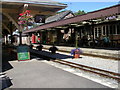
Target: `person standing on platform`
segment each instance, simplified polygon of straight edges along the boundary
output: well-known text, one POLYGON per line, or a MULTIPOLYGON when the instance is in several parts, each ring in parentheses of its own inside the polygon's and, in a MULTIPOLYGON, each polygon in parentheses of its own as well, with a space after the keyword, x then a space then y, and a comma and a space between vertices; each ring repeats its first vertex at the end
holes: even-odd
POLYGON ((106 36, 104 35, 102 40, 103 42, 104 47, 108 47, 109 43, 110 43, 110 39, 106 36))
POLYGON ((49 52, 50 50, 52 54, 55 54, 58 49, 57 46, 56 48, 54 44, 53 46, 49 48, 49 52))
POLYGON ((36 47, 37 50, 42 51, 43 46, 40 44, 36 47))
POLYGON ((40 43, 41 40, 39 36, 38 38, 38 41, 36 42, 40 43))

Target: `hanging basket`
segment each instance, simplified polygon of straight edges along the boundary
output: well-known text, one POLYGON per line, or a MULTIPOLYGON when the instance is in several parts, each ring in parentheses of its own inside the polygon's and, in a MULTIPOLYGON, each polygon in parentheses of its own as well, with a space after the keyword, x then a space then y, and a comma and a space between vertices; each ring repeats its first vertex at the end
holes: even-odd
POLYGON ((29 26, 32 26, 34 24, 31 22, 27 22, 28 27, 29 26))
POLYGON ((74 58, 79 58, 81 53, 83 53, 82 50, 81 50, 77 48, 76 49, 72 49, 71 51, 71 55, 72 54, 74 58))
POLYGON ((79 58, 80 56, 80 54, 74 54, 74 58, 79 58))

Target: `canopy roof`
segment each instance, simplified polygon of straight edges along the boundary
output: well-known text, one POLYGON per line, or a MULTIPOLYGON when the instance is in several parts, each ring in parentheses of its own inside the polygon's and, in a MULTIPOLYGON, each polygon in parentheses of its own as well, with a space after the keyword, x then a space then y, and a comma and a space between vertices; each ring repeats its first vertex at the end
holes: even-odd
POLYGON ((53 5, 62 6, 66 6, 66 4, 61 3, 51 0, 2 0, 2 2, 16 3, 21 3, 34 4, 44 4, 53 5))
POLYGON ((80 15, 76 16, 71 18, 59 21, 46 24, 38 26, 38 27, 28 30, 24 31, 24 33, 35 32, 39 30, 42 30, 50 28, 55 28, 59 26, 69 25, 72 24, 76 24, 74 23, 78 24, 83 21, 91 21, 96 19, 105 18, 111 16, 120 14, 120 4, 118 5, 117 5, 110 7, 95 11, 87 13, 88 14, 80 15))
POLYGON ((10 29, 12 29, 12 31, 16 29, 17 28, 19 28, 19 25, 17 24, 19 15, 21 13, 25 10, 28 9, 26 10, 30 10, 32 15, 35 16, 36 14, 39 15, 54 15, 55 13, 56 12, 67 7, 67 5, 65 4, 59 3, 55 1, 51 0, 2 0, 1 2, 0 0, 0 4, 3 6, 1 7, 0 8, 2 11, 0 11, 2 14, 2 24, 3 28, 1 29, 6 30, 10 33, 10 29), (12 22, 12 28, 10 28, 10 22, 12 22), (29 5, 27 6, 29 7, 24 7, 25 4, 29 5))

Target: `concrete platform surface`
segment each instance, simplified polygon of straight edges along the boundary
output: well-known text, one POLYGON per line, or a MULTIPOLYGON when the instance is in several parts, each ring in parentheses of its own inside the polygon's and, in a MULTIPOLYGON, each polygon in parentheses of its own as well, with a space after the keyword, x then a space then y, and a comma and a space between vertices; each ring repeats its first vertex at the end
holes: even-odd
POLYGON ((50 65, 44 62, 47 62, 41 59, 38 60, 36 59, 33 60, 27 61, 19 61, 21 62, 15 61, 9 61, 9 62, 12 66, 13 68, 7 71, 6 72, 8 76, 12 79, 12 83, 13 85, 9 88, 107 88, 109 87, 100 84, 96 82, 94 82, 85 78, 78 76, 66 71, 60 69, 50 65))

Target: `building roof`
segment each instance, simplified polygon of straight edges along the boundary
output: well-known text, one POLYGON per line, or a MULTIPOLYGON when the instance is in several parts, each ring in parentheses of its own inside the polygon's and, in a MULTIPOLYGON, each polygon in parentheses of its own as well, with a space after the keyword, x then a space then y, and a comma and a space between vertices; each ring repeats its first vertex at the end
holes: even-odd
POLYGON ((117 15, 120 14, 120 9, 119 11, 120 5, 120 4, 118 5, 114 5, 116 6, 109 7, 95 11, 87 13, 87 14, 80 15, 70 18, 62 20, 59 21, 46 24, 40 26, 26 31, 24 33, 34 32, 40 30, 44 29, 53 28, 55 27, 67 25, 77 23, 84 21, 92 20, 102 18, 108 17, 113 15, 117 15))
POLYGON ((3 26, 2 30, 6 30, 5 29, 9 31, 10 33, 10 29, 11 28, 7 27, 10 23, 11 21, 12 23, 12 29, 15 30, 20 28, 17 22, 18 22, 18 20, 19 14, 26 10, 30 10, 31 12, 30 14, 34 16, 37 15, 45 15, 45 16, 49 15, 53 15, 58 11, 67 7, 67 6, 68 5, 64 4, 51 0, 2 0, 1 2, 0 0, 0 5, 1 3, 2 7, 0 7, 1 11, 0 9, 0 13, 2 13, 2 24, 3 26), (27 6, 25 8, 25 4, 29 6, 27 6))
POLYGON ((62 12, 53 16, 48 17, 45 21, 45 23, 50 23, 50 22, 62 20, 65 16, 73 12, 69 10, 62 12))
POLYGON ((19 3, 23 3, 36 4, 42 4, 55 5, 62 6, 66 6, 66 4, 60 3, 56 1, 50 0, 2 0, 2 2, 9 2, 13 3, 14 2, 19 3))

